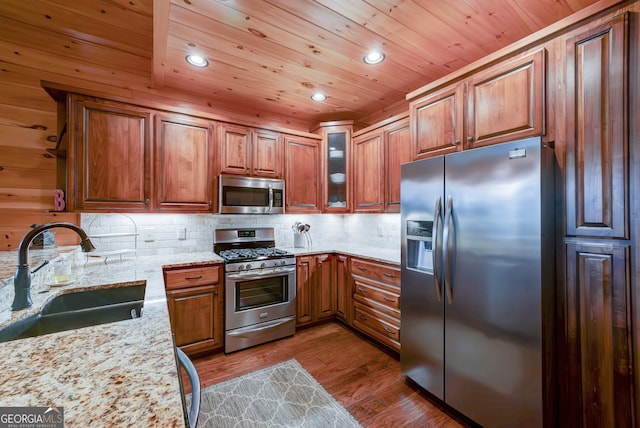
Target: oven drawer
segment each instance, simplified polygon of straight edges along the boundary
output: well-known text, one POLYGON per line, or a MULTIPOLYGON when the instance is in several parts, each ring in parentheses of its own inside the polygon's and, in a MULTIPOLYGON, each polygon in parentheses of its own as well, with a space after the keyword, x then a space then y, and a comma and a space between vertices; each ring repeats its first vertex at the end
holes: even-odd
POLYGON ((252 346, 268 342, 274 340, 293 335, 295 334, 295 316, 291 316, 270 321, 226 331, 225 336, 225 353, 229 353, 252 346))
POLYGON ((165 287, 167 290, 205 285, 215 284, 219 283, 221 276, 221 267, 219 264, 214 266, 205 266, 189 268, 183 268, 172 270, 164 270, 165 287))

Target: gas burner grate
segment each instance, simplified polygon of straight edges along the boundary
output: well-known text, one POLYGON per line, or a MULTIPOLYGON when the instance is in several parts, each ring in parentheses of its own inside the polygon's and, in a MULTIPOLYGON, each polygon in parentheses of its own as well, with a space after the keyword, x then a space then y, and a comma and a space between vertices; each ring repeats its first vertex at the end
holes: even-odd
POLYGON ((237 260, 250 260, 264 258, 269 258, 287 256, 290 254, 286 251, 275 248, 265 247, 263 248, 239 248, 224 250, 220 251, 219 255, 226 260, 230 261, 237 260))

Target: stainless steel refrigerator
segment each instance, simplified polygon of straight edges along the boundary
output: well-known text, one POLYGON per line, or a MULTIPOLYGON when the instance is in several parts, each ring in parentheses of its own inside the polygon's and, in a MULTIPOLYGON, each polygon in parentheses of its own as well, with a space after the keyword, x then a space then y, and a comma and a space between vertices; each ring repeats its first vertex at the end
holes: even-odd
POLYGON ((553 150, 547 147, 537 137, 417 161, 403 165, 401 172, 401 366, 405 375, 448 405, 477 423, 488 427, 542 426, 544 397, 551 393, 543 380, 545 376, 552 377, 552 353, 554 274, 553 150))

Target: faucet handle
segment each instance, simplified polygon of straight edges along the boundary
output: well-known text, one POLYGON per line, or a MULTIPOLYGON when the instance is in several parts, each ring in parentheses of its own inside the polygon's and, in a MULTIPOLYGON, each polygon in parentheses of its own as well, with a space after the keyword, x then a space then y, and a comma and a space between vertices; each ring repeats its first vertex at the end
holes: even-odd
POLYGON ((49 260, 46 260, 43 262, 33 270, 30 272, 33 274, 35 273, 46 265, 49 264, 49 260))

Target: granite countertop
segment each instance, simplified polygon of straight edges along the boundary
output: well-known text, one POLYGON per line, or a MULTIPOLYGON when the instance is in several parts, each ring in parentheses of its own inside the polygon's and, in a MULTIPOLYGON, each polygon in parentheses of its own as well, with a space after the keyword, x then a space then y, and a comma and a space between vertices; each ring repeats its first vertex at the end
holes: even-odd
MULTIPOLYGON (((34 304, 28 309, 12 312, 10 308, 13 297, 13 278, 0 282, 0 328, 38 312, 47 301, 60 294, 75 290, 146 283, 146 290, 143 317, 4 343, 0 343, 0 406, 60 406, 64 408, 65 426, 184 426, 181 397, 165 295, 162 266, 188 266, 223 261, 211 252, 167 256, 137 257, 105 264, 100 260, 90 260, 87 266, 79 265, 75 282, 63 287, 50 287, 46 281, 35 281, 31 293, 34 304)), ((33 275, 47 278, 48 273, 44 269, 33 275)), ((12 251, 0 258, 9 258, 12 251)))
MULTIPOLYGON (((33 275, 31 295, 33 307, 13 313, 10 308, 13 298, 13 279, 17 258, 15 250, 0 253, 0 291, 0 329, 36 313, 54 296, 73 291, 146 283, 146 290, 143 317, 4 343, 0 343, 0 406, 60 406, 64 408, 65 426, 185 426, 162 272, 162 267, 182 267, 223 262, 214 252, 188 253, 167 256, 131 257, 120 261, 116 259, 106 264, 102 261, 88 258, 73 247, 30 251, 30 263, 33 269, 42 261, 55 258, 62 252, 72 252, 70 257, 75 263, 75 282, 63 287, 52 287, 53 267, 49 264, 33 275)), ((360 245, 336 244, 314 246, 307 248, 283 248, 297 255, 336 253, 363 257, 394 264, 400 264, 399 250, 381 249, 360 245)))

